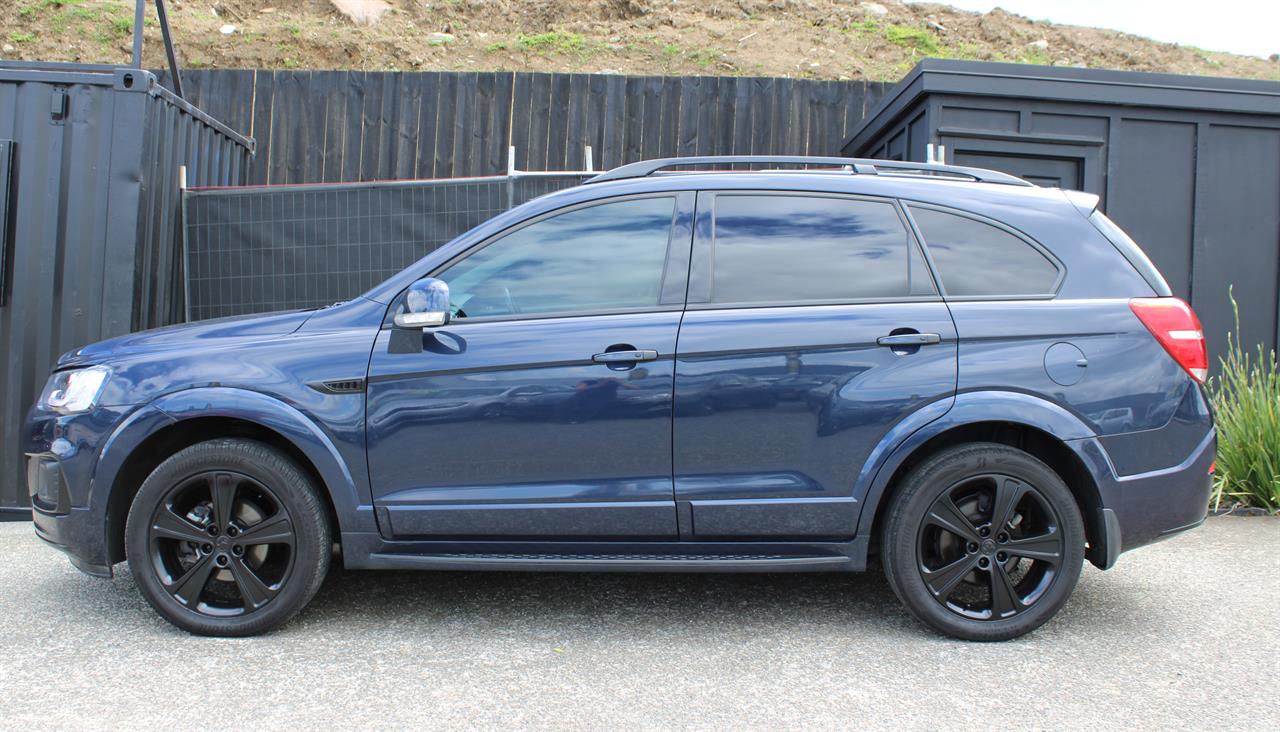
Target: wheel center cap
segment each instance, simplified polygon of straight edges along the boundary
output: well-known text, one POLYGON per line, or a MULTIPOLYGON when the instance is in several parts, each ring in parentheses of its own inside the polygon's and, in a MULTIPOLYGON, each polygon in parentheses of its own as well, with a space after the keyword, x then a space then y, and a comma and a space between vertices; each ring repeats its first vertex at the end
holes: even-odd
POLYGON ((224 535, 218 537, 215 541, 215 545, 220 549, 224 549, 230 545, 230 539, 224 535))
POLYGON ((985 554, 993 554, 996 550, 996 542, 990 539, 985 539, 981 545, 981 552, 985 554))

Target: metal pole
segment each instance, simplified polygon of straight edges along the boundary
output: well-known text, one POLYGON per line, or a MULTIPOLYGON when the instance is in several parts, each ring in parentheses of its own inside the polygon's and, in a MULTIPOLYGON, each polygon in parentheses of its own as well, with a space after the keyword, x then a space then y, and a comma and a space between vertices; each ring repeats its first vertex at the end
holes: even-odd
POLYGON ((189 252, 187 217, 187 199, 188 195, 187 186, 187 166, 182 165, 179 170, 180 206, 179 206, 181 234, 183 301, 184 322, 191 322, 191 315, 189 252))
POLYGON ((515 165, 516 155, 516 150, 515 146, 509 146, 508 154, 507 177, 507 189, 508 197, 507 208, 510 209, 514 207, 515 190, 514 189, 516 177, 518 173, 515 165))
MULTIPOLYGON (((183 91, 180 71, 178 65, 166 9, 165 0, 156 0, 157 11, 169 67, 173 82, 173 90, 176 96, 181 99, 185 99, 183 91)), ((138 47, 139 59, 141 54, 139 43, 138 47)), ((141 38, 141 32, 137 37, 141 38)))
POLYGON ((132 63, 134 67, 139 69, 143 68, 142 54, 143 44, 143 30, 145 18, 145 0, 136 0, 135 15, 133 32, 134 34, 133 40, 132 63))

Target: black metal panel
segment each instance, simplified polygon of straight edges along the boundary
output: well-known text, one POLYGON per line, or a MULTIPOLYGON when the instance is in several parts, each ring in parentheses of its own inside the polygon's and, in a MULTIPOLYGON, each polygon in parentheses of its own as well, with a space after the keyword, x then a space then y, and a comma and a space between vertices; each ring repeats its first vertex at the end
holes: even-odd
POLYGON ((9 288, 9 266, 12 244, 9 234, 12 227, 12 218, 17 214, 12 202, 13 154, 14 144, 12 140, 0 140, 0 308, 7 304, 9 288))
POLYGON ((1234 321, 1227 290, 1233 287, 1240 309, 1242 338, 1248 346, 1274 347, 1280 327, 1277 272, 1280 268, 1280 82, 929 60, 915 67, 842 147, 846 155, 889 155, 909 148, 914 159, 924 159, 914 143, 925 132, 929 142, 947 145, 950 162, 996 168, 1046 184, 1082 189, 1100 195, 1102 208, 1145 248, 1179 296, 1190 299, 1204 323, 1213 362, 1221 354, 1234 321), (924 114, 929 121, 922 130, 917 122, 924 114))
POLYGON ((154 76, 139 70, 57 64, 0 64, 0 139, 13 140, 8 296, 0 307, 0 458, 0 510, 27 506, 21 450, 21 424, 59 353, 102 339, 172 320, 178 281, 178 169, 185 164, 199 182, 224 185, 240 182, 252 144, 192 106, 154 85, 154 76))

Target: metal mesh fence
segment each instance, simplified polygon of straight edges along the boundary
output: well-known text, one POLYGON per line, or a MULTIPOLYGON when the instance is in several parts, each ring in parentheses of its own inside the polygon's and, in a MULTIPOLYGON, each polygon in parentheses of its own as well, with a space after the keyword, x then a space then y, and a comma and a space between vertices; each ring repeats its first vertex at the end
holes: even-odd
POLYGON ((188 320, 320 306, 358 295, 435 249, 491 217, 538 196, 578 184, 591 173, 404 182, 191 190, 185 196, 185 276, 188 320))

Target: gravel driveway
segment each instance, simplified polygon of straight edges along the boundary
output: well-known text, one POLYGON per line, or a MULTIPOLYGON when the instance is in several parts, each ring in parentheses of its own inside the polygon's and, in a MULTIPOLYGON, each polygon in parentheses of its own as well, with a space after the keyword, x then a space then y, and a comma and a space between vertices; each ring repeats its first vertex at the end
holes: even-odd
POLYGON ((34 537, 28 524, 0 524, 0 728, 262 729, 439 728, 663 729, 826 728, 1280 728, 1280 519, 1226 517, 1173 540, 1125 555, 1107 574, 1087 566, 1073 598, 1051 624, 1019 641, 984 646, 939 638, 907 617, 880 575, 565 575, 334 571, 312 605, 282 631, 257 639, 203 639, 186 635, 161 621, 139 596, 126 570, 110 583, 84 576, 34 537))

